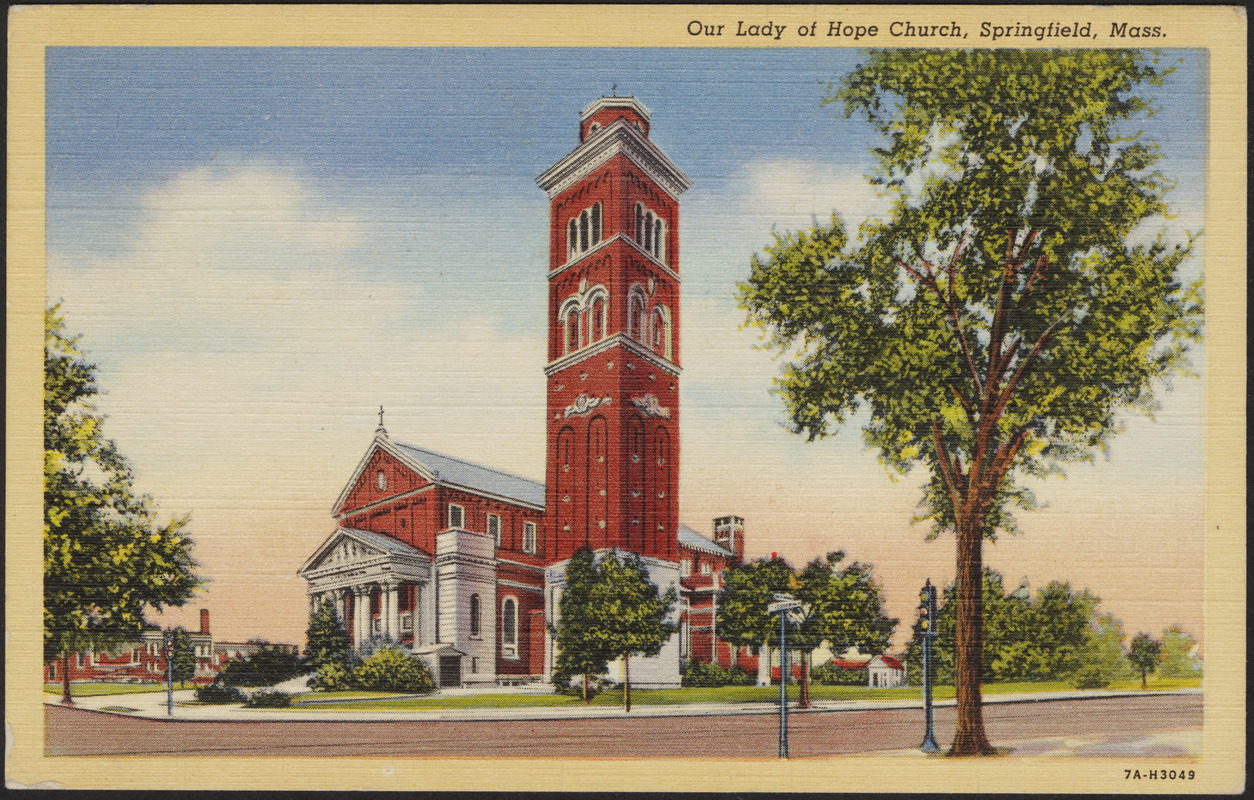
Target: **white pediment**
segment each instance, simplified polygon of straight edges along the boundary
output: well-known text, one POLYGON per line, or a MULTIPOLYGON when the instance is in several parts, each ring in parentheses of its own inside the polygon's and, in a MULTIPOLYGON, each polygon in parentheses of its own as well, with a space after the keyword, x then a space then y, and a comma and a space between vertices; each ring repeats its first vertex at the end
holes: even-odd
POLYGON ((373 547, 361 542, 341 530, 322 552, 315 562, 309 565, 306 569, 317 570, 333 567, 345 566, 375 560, 383 556, 384 552, 380 549, 373 547))

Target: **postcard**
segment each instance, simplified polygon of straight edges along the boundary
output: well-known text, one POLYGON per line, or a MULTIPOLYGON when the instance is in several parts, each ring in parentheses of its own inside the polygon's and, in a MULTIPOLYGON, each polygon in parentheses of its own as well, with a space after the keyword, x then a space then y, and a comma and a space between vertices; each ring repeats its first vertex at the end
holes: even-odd
POLYGON ((10 9, 6 465, 6 783, 13 788, 1240 793, 1245 769, 1245 12, 1231 7, 865 6, 157 6, 17 7, 10 9))

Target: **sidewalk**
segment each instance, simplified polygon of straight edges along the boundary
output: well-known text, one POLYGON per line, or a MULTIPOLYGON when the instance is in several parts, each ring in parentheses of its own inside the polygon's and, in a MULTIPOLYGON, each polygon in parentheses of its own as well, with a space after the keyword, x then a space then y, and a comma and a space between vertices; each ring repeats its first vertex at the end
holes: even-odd
MULTIPOLYGON (((393 721, 548 720, 556 719, 762 715, 777 715, 779 708, 777 702, 702 703, 675 705, 635 705, 629 715, 621 706, 587 706, 580 704, 556 707, 469 708, 447 709, 376 709, 342 710, 313 707, 278 709, 255 709, 234 705, 186 705, 194 701, 194 689, 174 691, 175 706, 172 721, 393 721)), ((104 695, 74 699, 76 708, 150 719, 168 719, 166 692, 104 695)), ((1038 702, 1067 699, 1137 697, 1183 694, 1201 694, 1200 688, 1168 691, 1106 691, 1100 690, 1028 693, 985 696, 984 705, 1038 702)), ((815 700, 811 709, 800 710, 790 703, 789 714, 923 708, 920 700, 815 700)), ((443 691, 439 696, 467 696, 470 690, 443 691)), ((44 704, 57 705, 61 699, 55 695, 44 695, 44 704)), ((957 702, 951 699, 933 703, 936 708, 951 707, 957 702)))

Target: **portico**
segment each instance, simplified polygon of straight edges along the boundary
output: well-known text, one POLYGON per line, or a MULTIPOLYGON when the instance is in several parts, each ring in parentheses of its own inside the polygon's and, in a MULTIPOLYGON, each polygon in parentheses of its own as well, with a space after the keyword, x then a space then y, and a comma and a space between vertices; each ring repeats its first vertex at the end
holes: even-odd
POLYGON ((436 643, 438 635, 432 556, 395 539, 368 531, 340 527, 314 553, 298 573, 307 581, 311 614, 326 601, 331 601, 350 636, 354 650, 358 650, 373 637, 386 638, 414 649, 436 643))

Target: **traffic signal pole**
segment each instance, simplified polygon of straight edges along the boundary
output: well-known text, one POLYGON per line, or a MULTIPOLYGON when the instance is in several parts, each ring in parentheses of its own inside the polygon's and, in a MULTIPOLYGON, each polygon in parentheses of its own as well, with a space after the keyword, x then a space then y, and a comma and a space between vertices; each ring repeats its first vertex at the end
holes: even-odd
POLYGON ((933 639, 937 636, 936 621, 936 591, 928 579, 920 594, 921 601, 920 606, 923 640, 923 688, 926 732, 920 749, 926 752, 935 752, 939 749, 934 736, 934 718, 932 698, 931 671, 931 651, 933 639))

